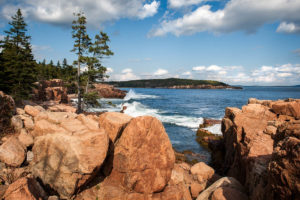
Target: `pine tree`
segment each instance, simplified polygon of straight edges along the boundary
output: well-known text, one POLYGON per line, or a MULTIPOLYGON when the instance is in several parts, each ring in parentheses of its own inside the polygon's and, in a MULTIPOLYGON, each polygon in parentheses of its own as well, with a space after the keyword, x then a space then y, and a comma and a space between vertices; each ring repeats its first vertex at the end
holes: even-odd
POLYGON ((81 64, 85 62, 85 56, 84 56, 88 49, 90 44, 90 39, 87 33, 86 28, 86 17, 85 17, 83 12, 79 12, 81 13, 74 14, 77 18, 77 19, 73 21, 72 32, 72 36, 75 40, 72 52, 75 52, 77 56, 77 61, 74 61, 74 65, 77 65, 77 82, 78 96, 78 100, 77 113, 82 113, 81 96, 80 75, 80 70, 81 64))
POLYGON ((35 80, 36 63, 34 60, 30 43, 30 38, 32 37, 26 35, 26 28, 27 24, 25 22, 20 9, 18 9, 17 13, 12 17, 12 21, 10 23, 9 21, 10 29, 4 33, 8 34, 1 43, 2 50, 1 55, 1 81, 0 89, 13 96, 17 100, 24 98, 28 98, 32 90, 33 84, 35 80))
POLYGON ((110 49, 107 43, 110 42, 109 38, 107 34, 101 31, 100 34, 95 35, 95 40, 93 44, 90 46, 89 51, 92 55, 93 56, 88 57, 87 62, 88 67, 89 67, 88 73, 89 79, 88 77, 89 82, 93 83, 101 81, 107 76, 105 75, 106 69, 101 63, 102 59, 110 56, 114 54, 113 53, 110 49))

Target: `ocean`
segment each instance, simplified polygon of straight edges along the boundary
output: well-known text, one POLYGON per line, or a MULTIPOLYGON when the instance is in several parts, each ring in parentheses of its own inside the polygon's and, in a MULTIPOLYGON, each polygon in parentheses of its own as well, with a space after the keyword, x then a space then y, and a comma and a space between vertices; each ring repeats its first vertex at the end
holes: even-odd
MULTIPOLYGON (((199 126, 203 122, 203 118, 222 119, 224 115, 226 107, 236 107, 240 108, 247 103, 249 98, 266 99, 273 100, 291 98, 300 98, 300 87, 247 87, 243 87, 243 90, 219 89, 172 89, 128 88, 120 88, 129 92, 123 100, 117 99, 101 99, 100 102, 103 107, 90 109, 90 111, 115 111, 119 112, 123 106, 127 107, 124 113, 134 117, 146 115, 153 116, 161 120, 171 141, 173 146, 177 151, 181 152, 185 150, 189 150, 199 154, 203 157, 203 161, 208 162, 210 158, 210 153, 196 142, 196 132, 199 126), (116 107, 105 104, 110 100, 116 107)), ((221 125, 215 125, 206 129, 216 134, 221 134, 221 125)))

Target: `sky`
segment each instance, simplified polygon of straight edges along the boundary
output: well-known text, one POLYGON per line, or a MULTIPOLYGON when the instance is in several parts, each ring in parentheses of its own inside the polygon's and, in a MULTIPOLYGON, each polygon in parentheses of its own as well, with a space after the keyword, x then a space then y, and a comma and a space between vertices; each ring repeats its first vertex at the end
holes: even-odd
POLYGON ((20 7, 28 25, 28 34, 32 37, 31 42, 36 61, 49 60, 62 62, 63 58, 67 58, 69 65, 76 59, 76 55, 70 51, 74 41, 71 35, 71 26, 74 19, 73 13, 83 11, 87 18, 88 32, 91 38, 100 31, 106 32, 110 38, 109 46, 115 54, 109 58, 102 59, 102 63, 108 70, 109 80, 121 81, 126 80, 175 77, 195 79, 216 80, 235 85, 268 85, 273 86, 300 85, 300 0, 71 0, 0 0, 0 39, 5 36, 4 31, 9 29, 8 22, 20 7))

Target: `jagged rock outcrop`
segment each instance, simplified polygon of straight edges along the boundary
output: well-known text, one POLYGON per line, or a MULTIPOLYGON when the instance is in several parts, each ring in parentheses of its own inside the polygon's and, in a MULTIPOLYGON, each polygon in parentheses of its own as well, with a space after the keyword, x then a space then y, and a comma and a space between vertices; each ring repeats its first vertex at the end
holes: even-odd
MULTIPOLYGON (((276 171, 276 167, 273 168, 277 174, 294 174, 295 172, 291 166, 297 161, 297 151, 295 147, 299 146, 299 141, 297 142, 293 139, 287 139, 280 143, 280 147, 276 147, 278 138, 285 138, 284 133, 288 132, 294 134, 298 133, 298 127, 295 123, 295 120, 298 119, 300 112, 300 101, 292 99, 275 101, 265 100, 249 99, 248 105, 243 106, 241 110, 237 108, 226 108, 225 115, 222 121, 222 129, 224 140, 223 147, 224 145, 225 153, 221 171, 225 174, 237 178, 247 189, 251 199, 267 199, 272 194, 264 192, 270 183, 275 189, 277 185, 269 182, 273 179, 268 178, 271 168, 268 168, 270 161, 280 163, 276 171), (287 121, 291 121, 288 126, 280 127, 287 121), (291 156, 292 161, 287 158, 287 155, 291 156), (275 148, 273 153, 274 143, 275 148), (273 139, 275 137, 275 144, 273 139)), ((289 188, 294 186, 282 179, 278 186, 289 188)), ((282 199, 287 199, 287 196, 281 195, 282 199)))
POLYGON ((67 103, 68 101, 67 90, 64 86, 63 80, 59 79, 53 79, 51 80, 46 80, 36 83, 37 88, 35 89, 33 89, 34 99, 34 100, 39 101, 48 101, 52 100, 57 101, 61 103, 67 103))
POLYGON ((4 92, 0 91, 0 134, 2 134, 6 129, 10 127, 11 117, 14 115, 15 111, 15 103, 12 97, 3 93, 4 92))
POLYGON ((92 85, 96 88, 91 89, 91 91, 96 91, 100 97, 107 98, 119 98, 123 99, 126 95, 126 91, 121 90, 116 88, 113 86, 106 84, 96 84, 92 85))
POLYGON ((269 164, 268 169, 268 199, 297 199, 300 194, 300 120, 286 122, 279 127, 275 136, 274 137, 275 143, 271 161, 269 164))

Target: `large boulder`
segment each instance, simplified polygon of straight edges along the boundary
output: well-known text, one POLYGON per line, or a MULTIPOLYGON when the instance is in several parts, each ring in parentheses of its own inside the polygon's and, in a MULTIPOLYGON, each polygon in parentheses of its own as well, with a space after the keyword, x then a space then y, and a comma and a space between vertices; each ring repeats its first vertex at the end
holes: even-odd
POLYGON ((191 167, 191 174, 196 175, 199 182, 200 183, 205 183, 210 179, 213 177, 214 173, 214 169, 207 165, 203 162, 199 162, 191 167))
POLYGON ((24 178, 26 177, 19 179, 10 185, 9 186, 6 191, 3 197, 3 199, 8 200, 16 200, 20 199, 25 200, 41 200, 46 198, 46 194, 43 189, 35 179, 29 178, 24 178))
POLYGON ((160 191, 165 187, 171 176, 171 172, 175 161, 175 156, 169 139, 161 122, 156 118, 148 116, 144 116, 142 117, 138 117, 131 120, 124 130, 114 149, 113 172, 117 174, 121 184, 126 188, 141 193, 151 193, 160 191))
POLYGON ((3 133, 6 129, 10 127, 11 118, 15 112, 15 103, 12 97, 3 93, 4 92, 0 91, 0 134, 3 133))
POLYGON ((69 198, 80 187, 91 179, 99 170, 106 156, 109 145, 109 138, 104 129, 99 128, 99 123, 91 117, 82 114, 78 115, 74 113, 60 112, 41 112, 34 118, 35 124, 34 128, 31 133, 35 139, 33 150, 34 158, 32 162, 33 174, 41 179, 44 184, 47 184, 59 193, 62 197, 69 198))
POLYGON ((45 185, 48 185, 59 193, 62 198, 70 198, 76 190, 92 178, 100 168, 106 156, 109 144, 109 140, 107 135, 102 128, 97 131, 86 131, 79 134, 71 135, 59 133, 45 135, 36 138, 33 148, 34 156, 32 170, 34 176, 40 178, 45 185))
POLYGON ((100 115, 99 120, 100 127, 104 128, 106 132, 109 136, 113 143, 114 142, 115 142, 118 137, 119 137, 126 126, 132 118, 128 115, 122 113, 114 112, 107 112, 105 113, 100 115))
POLYGON ((18 167, 19 166, 24 162, 26 154, 25 149, 25 147, 16 137, 12 136, 0 146, 0 161, 5 163, 10 166, 14 167, 18 167))

